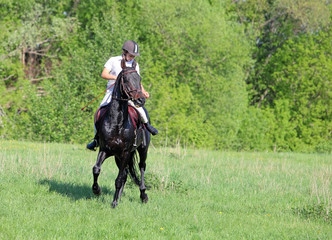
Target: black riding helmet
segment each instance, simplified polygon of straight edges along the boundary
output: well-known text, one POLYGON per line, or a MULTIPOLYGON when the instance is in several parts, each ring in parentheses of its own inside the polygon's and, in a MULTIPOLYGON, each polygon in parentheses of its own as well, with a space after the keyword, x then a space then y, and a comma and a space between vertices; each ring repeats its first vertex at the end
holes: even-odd
POLYGON ((122 49, 126 51, 130 54, 136 56, 140 56, 139 52, 139 48, 138 44, 135 41, 129 40, 127 41, 123 44, 123 45, 122 49))

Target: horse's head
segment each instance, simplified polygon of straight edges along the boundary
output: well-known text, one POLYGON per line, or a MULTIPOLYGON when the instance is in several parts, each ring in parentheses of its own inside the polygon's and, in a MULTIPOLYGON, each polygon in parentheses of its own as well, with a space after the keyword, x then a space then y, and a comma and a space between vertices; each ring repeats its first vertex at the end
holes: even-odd
POLYGON ((141 85, 141 78, 137 71, 136 72, 135 67, 125 67, 119 75, 117 81, 119 81, 121 94, 123 97, 133 101, 136 106, 143 106, 145 102, 145 98, 142 92, 141 85))

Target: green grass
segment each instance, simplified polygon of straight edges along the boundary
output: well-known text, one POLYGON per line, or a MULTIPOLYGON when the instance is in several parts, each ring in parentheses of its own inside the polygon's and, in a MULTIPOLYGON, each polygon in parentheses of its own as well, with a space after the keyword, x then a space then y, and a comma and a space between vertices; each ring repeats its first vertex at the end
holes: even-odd
POLYGON ((139 197, 139 189, 129 179, 121 201, 116 209, 111 208, 117 169, 113 158, 109 158, 102 167, 99 183, 104 193, 99 197, 95 197, 91 191, 92 179, 92 169, 98 153, 86 151, 82 145, 48 144, 11 141, 7 142, 1 141, 0 149, 0 239, 332 239, 332 184, 332 155, 281 153, 239 153, 166 148, 150 149, 147 164, 147 180, 149 200, 148 204, 141 204, 139 197))

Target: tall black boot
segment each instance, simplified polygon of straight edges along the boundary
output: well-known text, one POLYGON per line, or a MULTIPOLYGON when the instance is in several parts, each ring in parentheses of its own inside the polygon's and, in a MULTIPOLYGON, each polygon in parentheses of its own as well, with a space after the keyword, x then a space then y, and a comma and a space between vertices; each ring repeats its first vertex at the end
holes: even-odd
POLYGON ((90 142, 87 146, 87 149, 94 151, 96 151, 97 146, 98 148, 97 136, 98 135, 96 135, 93 140, 94 141, 90 142))
POLYGON ((145 125, 145 126, 149 132, 153 135, 157 135, 158 134, 158 130, 149 124, 149 122, 143 124, 145 125))

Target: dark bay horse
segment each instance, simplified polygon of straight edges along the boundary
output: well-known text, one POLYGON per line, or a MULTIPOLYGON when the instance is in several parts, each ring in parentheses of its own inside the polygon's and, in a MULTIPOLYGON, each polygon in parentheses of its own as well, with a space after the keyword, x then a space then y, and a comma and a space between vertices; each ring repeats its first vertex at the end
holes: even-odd
POLYGON ((100 120, 97 127, 98 131, 99 151, 96 163, 93 168, 93 172, 94 182, 92 186, 93 193, 97 195, 101 195, 101 189, 97 182, 101 167, 106 158, 114 155, 116 163, 119 170, 118 175, 115 181, 115 189, 114 198, 112 203, 112 207, 116 207, 121 197, 127 179, 128 171, 133 181, 140 187, 140 197, 143 202, 148 202, 148 197, 145 192, 146 188, 144 180, 144 176, 146 165, 147 154, 150 141, 150 133, 144 128, 136 129, 128 113, 128 100, 132 100, 135 104, 144 104, 145 99, 141 90, 140 77, 134 67, 123 67, 122 71, 118 76, 114 88, 111 101, 107 108, 104 118, 100 120), (139 156, 139 161, 140 179, 137 169, 137 152, 139 156))

